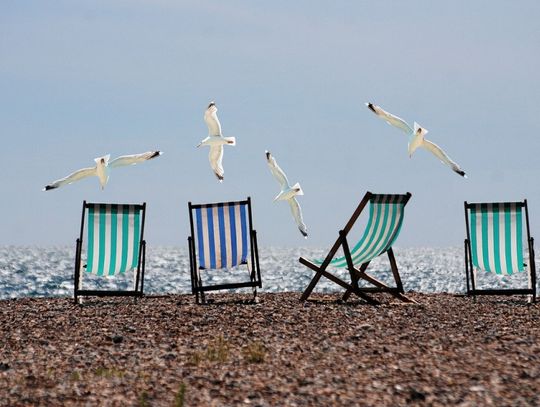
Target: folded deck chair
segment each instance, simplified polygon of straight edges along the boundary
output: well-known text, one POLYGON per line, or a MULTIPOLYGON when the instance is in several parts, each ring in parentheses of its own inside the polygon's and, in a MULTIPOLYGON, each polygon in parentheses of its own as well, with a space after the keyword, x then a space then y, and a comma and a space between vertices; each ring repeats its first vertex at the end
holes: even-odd
POLYGON ((512 295, 516 294, 531 295, 534 302, 536 295, 536 268, 535 270, 533 239, 530 235, 527 201, 521 202, 491 203, 470 203, 464 202, 467 237, 465 241, 465 266, 468 295, 512 295), (528 288, 490 289, 477 289, 478 270, 494 273, 501 276, 508 276, 518 272, 523 272, 526 268, 528 272, 528 288), (528 265, 524 263, 523 230, 523 221, 525 221, 527 236, 528 265), (523 220, 523 211, 526 215, 523 220))
POLYGON ((352 292, 370 303, 379 303, 367 294, 373 292, 387 292, 400 299, 407 302, 412 301, 403 295, 403 288, 393 252, 392 246, 399 234, 404 216, 404 208, 412 194, 398 195, 375 194, 367 192, 343 230, 339 231, 339 237, 324 259, 311 260, 301 257, 298 261, 317 273, 301 296, 302 301, 307 300, 322 275, 347 290, 342 299, 347 300, 352 292), (366 270, 371 260, 387 252, 396 287, 391 287, 367 274, 366 270), (360 240, 351 249, 348 241, 347 236, 365 207, 369 202, 369 218, 364 232, 360 240), (347 268, 351 279, 350 283, 346 282, 327 271, 329 267, 338 268, 347 268), (361 278, 371 284, 371 287, 359 287, 358 282, 361 278), (340 246, 344 252, 342 257, 334 258, 340 246))
POLYGON ((74 283, 74 296, 76 304, 80 296, 143 296, 143 290, 145 263, 145 249, 146 245, 143 239, 146 204, 114 204, 88 203, 84 200, 83 205, 80 235, 76 242, 76 251, 74 283), (133 271, 133 289, 127 290, 106 290, 82 289, 83 275, 87 273, 104 277, 111 277, 133 271), (82 252, 83 240, 85 225, 87 230, 87 240, 86 261, 82 261, 82 252))
POLYGON ((256 233, 252 225, 251 200, 248 196, 247 200, 234 202, 226 202, 206 204, 196 204, 188 203, 190 219, 191 236, 188 237, 188 244, 190 259, 192 293, 196 295, 196 303, 206 302, 205 295, 207 291, 247 287, 252 287, 255 298, 257 293, 256 288, 262 287, 260 271, 256 233), (212 269, 221 270, 225 273, 232 268, 242 265, 247 266, 246 278, 242 281, 210 285, 206 284, 202 275, 203 271, 212 269))

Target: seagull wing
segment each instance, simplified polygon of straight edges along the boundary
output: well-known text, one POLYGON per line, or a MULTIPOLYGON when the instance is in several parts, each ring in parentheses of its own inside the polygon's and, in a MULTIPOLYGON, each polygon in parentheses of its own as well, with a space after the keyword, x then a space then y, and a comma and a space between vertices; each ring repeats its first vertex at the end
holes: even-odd
POLYGON ((130 155, 125 155, 118 157, 113 160, 109 162, 108 166, 113 168, 116 167, 132 165, 157 157, 163 153, 159 151, 150 151, 145 153, 130 155))
POLYGON ((439 146, 432 142, 428 140, 424 139, 422 146, 436 156, 440 161, 449 166, 455 172, 464 177, 466 177, 466 173, 460 168, 458 164, 453 161, 439 146))
POLYGON ((209 153, 209 159, 210 165, 216 176, 221 183, 224 178, 224 170, 222 165, 223 153, 223 145, 211 145, 209 153))
POLYGON ((70 184, 72 183, 88 177, 97 175, 96 166, 93 167, 85 168, 76 171, 72 173, 65 177, 55 181, 47 185, 43 190, 45 191, 58 188, 64 185, 70 184))
POLYGON ((288 200, 291 210, 292 214, 301 233, 306 239, 307 237, 307 228, 303 220, 301 209, 299 204, 296 198, 294 197, 288 200))
POLYGON ((370 103, 366 103, 369 109, 373 112, 379 117, 384 120, 389 124, 401 130, 407 134, 413 133, 413 130, 408 123, 407 123, 402 119, 384 110, 380 107, 376 105, 370 103))
POLYGON ((280 185, 282 190, 283 190, 289 187, 289 183, 287 177, 281 168, 280 168, 275 159, 270 153, 271 152, 266 152, 267 160, 268 165, 272 174, 276 180, 277 180, 280 185))
POLYGON ((211 136, 221 136, 221 125, 219 120, 217 116, 217 108, 215 105, 211 105, 205 112, 204 119, 208 127, 210 137, 211 136))

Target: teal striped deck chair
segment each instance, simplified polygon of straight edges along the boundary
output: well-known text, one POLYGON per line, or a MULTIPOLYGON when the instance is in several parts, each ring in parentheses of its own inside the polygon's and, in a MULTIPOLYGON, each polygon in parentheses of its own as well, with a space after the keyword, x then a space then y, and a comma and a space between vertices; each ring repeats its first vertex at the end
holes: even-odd
POLYGON ((132 296, 139 297, 143 295, 146 244, 143 238, 146 207, 146 203, 140 204, 118 204, 88 203, 84 200, 83 204, 80 235, 76 242, 76 247, 74 293, 75 303, 81 296, 132 296), (133 273, 133 288, 128 290, 83 289, 83 275, 88 274, 103 277, 111 277, 127 273, 133 273), (83 255, 82 250, 85 231, 86 226, 86 260, 82 259, 83 255))
POLYGON ((378 194, 367 192, 343 230, 339 230, 339 236, 327 255, 324 259, 308 259, 300 256, 299 262, 317 272, 301 296, 301 302, 308 299, 322 275, 346 290, 343 296, 344 302, 353 293, 368 302, 374 304, 379 302, 367 294, 375 292, 387 292, 405 302, 413 302, 403 294, 403 287, 392 248, 400 232, 404 216, 404 209, 411 196, 410 192, 402 195, 378 194), (385 252, 388 256, 396 287, 391 287, 365 272, 372 260, 385 252), (359 241, 351 248, 348 241, 348 235, 362 212, 369 203, 369 217, 363 234, 359 241), (329 268, 345 268, 349 271, 350 282, 345 281, 328 271, 329 268), (361 279, 369 283, 369 287, 359 287, 358 283, 361 279), (336 254, 341 247, 344 256, 335 258, 336 254))
POLYGON ((487 203, 472 203, 464 202, 467 237, 465 241, 465 265, 467 288, 467 295, 531 295, 534 302, 536 297, 536 271, 534 257, 534 240, 530 235, 527 199, 522 202, 487 203), (528 271, 528 288, 486 289, 477 289, 479 275, 478 271, 493 273, 500 276, 509 276, 528 271), (524 252, 528 252, 528 264, 525 263, 524 252), (524 247, 524 225, 526 232, 526 241, 524 247))
MULTIPOLYGON (((248 287, 252 288, 255 300, 257 293, 257 287, 262 288, 256 232, 253 228, 251 202, 250 196, 245 200, 241 201, 204 204, 196 204, 188 203, 190 219, 191 236, 188 237, 188 246, 190 257, 192 292, 196 297, 196 303, 206 302, 205 293, 209 291, 248 287), (244 277, 239 278, 243 281, 238 281, 216 284, 206 284, 203 275, 204 271, 215 270, 225 273, 229 270, 246 265, 247 272, 244 277)), ((226 276, 223 280, 227 280, 226 276)))

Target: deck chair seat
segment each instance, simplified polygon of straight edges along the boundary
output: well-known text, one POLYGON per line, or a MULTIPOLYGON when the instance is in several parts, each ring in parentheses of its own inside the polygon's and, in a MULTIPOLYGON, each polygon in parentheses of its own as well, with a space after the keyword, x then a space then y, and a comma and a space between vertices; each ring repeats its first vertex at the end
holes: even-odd
POLYGON ((255 299, 257 294, 257 289, 262 287, 256 232, 253 228, 252 217, 251 200, 250 197, 242 201, 201 204, 188 203, 191 234, 188 238, 192 292, 196 297, 196 303, 206 303, 205 293, 209 291, 251 287, 255 299), (217 284, 208 284, 204 277, 205 271, 215 270, 224 273, 236 267, 244 267, 248 270, 243 280, 217 284))
POLYGON ((531 295, 534 302, 536 298, 536 271, 534 257, 534 240, 530 234, 527 200, 520 202, 486 203, 472 203, 464 202, 467 238, 465 240, 465 266, 467 289, 467 294, 472 296, 481 295, 531 295), (501 276, 510 276, 524 272, 528 272, 528 288, 497 288, 481 289, 477 288, 480 276, 479 271, 495 274, 501 276), (526 231, 526 246, 523 245, 523 227, 524 223, 526 231), (525 263, 524 252, 528 253, 529 257, 525 263))
POLYGON ((400 232, 404 216, 404 209, 412 194, 375 194, 367 192, 344 228, 339 233, 339 237, 324 259, 308 259, 300 256, 299 262, 316 272, 314 277, 301 296, 302 301, 307 300, 321 277, 329 279, 346 290, 342 299, 347 300, 352 293, 369 302, 374 304, 378 302, 367 294, 378 292, 386 292, 405 302, 412 302, 404 295, 403 287, 397 266, 392 247, 400 232), (388 255, 393 276, 396 286, 392 287, 365 272, 372 260, 385 253, 388 255), (347 237, 361 213, 369 203, 369 218, 364 232, 360 240, 351 248, 347 237), (347 282, 328 271, 329 268, 346 268, 349 272, 351 282, 347 282), (358 280, 363 280, 371 285, 367 287, 359 287, 358 280), (343 256, 334 258, 339 248, 343 250, 343 256))
POLYGON ((143 239, 146 207, 146 203, 140 204, 118 204, 88 203, 84 200, 83 204, 80 235, 76 242, 76 248, 74 282, 74 297, 76 304, 81 296, 132 296, 139 297, 143 295, 146 241, 143 239), (92 274, 96 276, 109 278, 128 273, 133 273, 133 288, 128 290, 83 289, 84 274, 92 274), (82 259, 82 251, 85 226, 87 233, 86 261, 82 259))

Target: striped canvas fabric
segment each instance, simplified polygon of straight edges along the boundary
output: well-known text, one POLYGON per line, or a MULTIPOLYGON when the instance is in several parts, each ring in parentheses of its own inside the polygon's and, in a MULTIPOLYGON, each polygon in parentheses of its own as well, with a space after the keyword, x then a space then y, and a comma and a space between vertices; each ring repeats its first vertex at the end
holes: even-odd
POLYGON ((110 276, 137 268, 138 264, 141 234, 141 207, 136 205, 100 204, 93 204, 88 207, 87 236, 88 247, 87 252, 87 264, 86 271, 93 274, 110 276))
POLYGON ((205 269, 211 269, 230 268, 247 262, 248 248, 248 232, 247 203, 239 202, 229 203, 210 205, 203 205, 193 209, 195 214, 199 261, 199 267, 205 269))
MULTIPOLYGON (((358 266, 372 260, 389 249, 397 238, 400 231, 404 216, 405 196, 401 195, 376 195, 370 200, 369 213, 369 218, 363 235, 357 244, 351 249, 351 255, 354 266, 358 266)), ((347 261, 344 256, 331 260, 330 265, 337 268, 347 267, 347 261)), ((323 264, 324 258, 313 261, 318 264, 323 264)))
POLYGON ((469 220, 472 261, 474 266, 485 271, 503 275, 508 275, 524 270, 523 253, 522 208, 521 203, 482 203, 480 204, 471 204, 469 208, 469 220))

